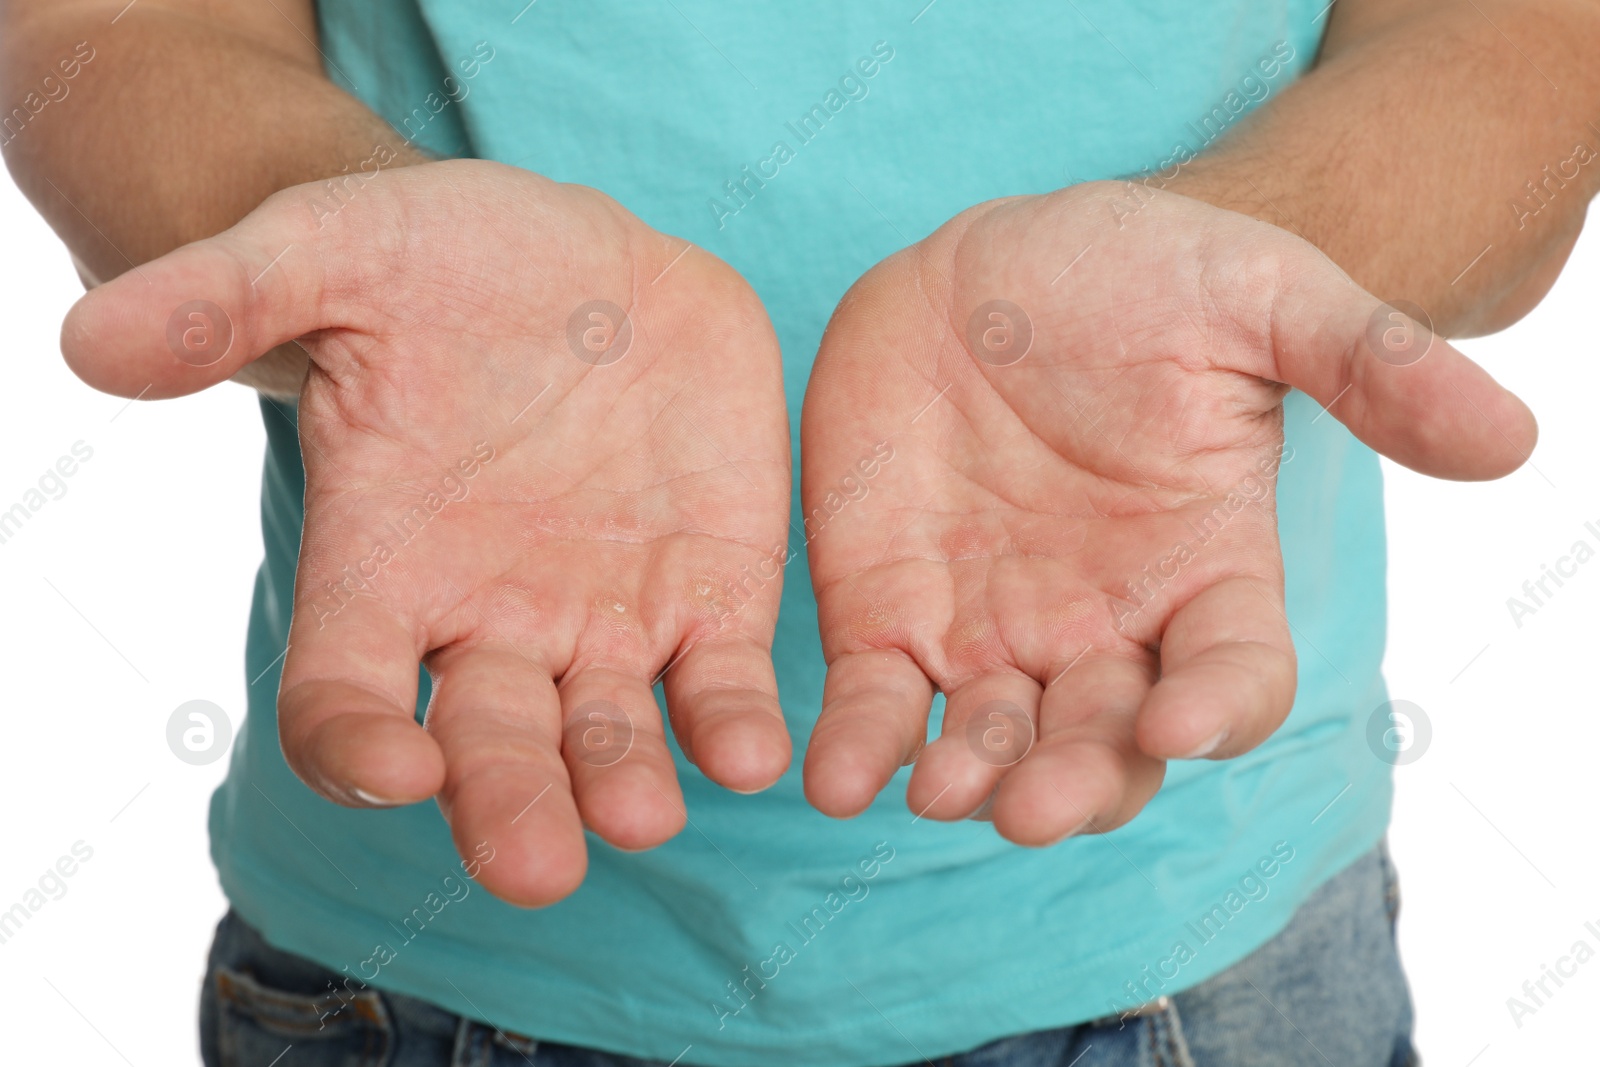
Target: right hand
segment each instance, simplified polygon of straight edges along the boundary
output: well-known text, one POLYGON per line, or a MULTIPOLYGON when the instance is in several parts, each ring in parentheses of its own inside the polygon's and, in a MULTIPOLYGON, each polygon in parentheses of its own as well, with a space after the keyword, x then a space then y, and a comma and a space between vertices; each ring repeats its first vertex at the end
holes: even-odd
POLYGON ((622 849, 652 848, 680 830, 687 816, 651 687, 662 670, 670 718, 683 751, 710 779, 739 792, 765 789, 786 769, 790 755, 770 656, 787 535, 790 463, 777 341, 757 297, 731 268, 706 252, 652 230, 603 194, 490 162, 453 160, 383 171, 329 215, 322 185, 284 189, 227 232, 182 248, 88 293, 68 315, 61 342, 69 365, 92 386, 123 396, 174 397, 218 383, 273 347, 298 337, 313 361, 298 407, 306 477, 305 516, 291 627, 278 704, 283 754, 302 781, 328 799, 351 806, 394 806, 436 797, 464 857, 486 840, 496 851, 477 879, 511 903, 545 905, 575 890, 587 868, 583 826, 622 849), (435 685, 424 728, 414 721, 418 661, 427 663, 435 685), (179 306, 209 300, 231 320, 231 346, 215 324, 179 306))

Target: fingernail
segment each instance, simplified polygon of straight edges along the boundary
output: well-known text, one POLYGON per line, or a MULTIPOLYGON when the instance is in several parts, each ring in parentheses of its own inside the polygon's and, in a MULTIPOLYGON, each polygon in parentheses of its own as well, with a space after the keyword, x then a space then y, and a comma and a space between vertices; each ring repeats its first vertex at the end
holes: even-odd
POLYGON ((1086 819, 1062 835, 1056 842, 1062 841, 1080 834, 1091 827, 1092 821, 1091 817, 1086 819))
POLYGON ((348 789, 351 794, 364 803, 375 806, 386 807, 392 807, 399 806, 404 803, 403 801, 384 798, 353 786, 348 789))
POLYGON ((1205 757, 1217 749, 1227 738, 1230 731, 1228 727, 1224 727, 1195 749, 1187 753, 1181 758, 1188 759, 1197 759, 1205 757))

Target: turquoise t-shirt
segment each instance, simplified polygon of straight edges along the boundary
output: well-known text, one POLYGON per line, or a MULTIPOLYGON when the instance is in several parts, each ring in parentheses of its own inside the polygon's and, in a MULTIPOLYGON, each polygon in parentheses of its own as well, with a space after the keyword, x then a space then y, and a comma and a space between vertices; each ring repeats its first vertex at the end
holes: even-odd
MULTIPOLYGON (((988 824, 915 821, 905 805, 906 770, 860 818, 832 821, 805 804, 798 763, 766 793, 739 797, 709 782, 676 752, 692 826, 655 851, 623 854, 591 836, 588 880, 571 898, 541 911, 514 908, 467 881, 435 804, 386 811, 346 810, 315 797, 284 765, 274 711, 302 516, 303 475, 290 405, 266 403, 265 549, 248 636, 249 714, 210 812, 213 854, 232 905, 274 943, 380 989, 409 994, 532 1037, 714 1067, 780 1062, 808 1067, 895 1064, 962 1050, 1005 1035, 1087 1021, 1193 985, 1232 965, 1279 931, 1313 890, 1381 838, 1391 805, 1389 768, 1366 748, 1363 721, 1383 699, 1384 551, 1377 458, 1298 392, 1286 401, 1289 446, 1277 499, 1301 687, 1289 722, 1258 750, 1226 763, 1176 763, 1147 811, 1119 831, 1031 851, 1004 842, 988 824)), ((732 263, 764 299, 782 345, 791 423, 795 428, 813 353, 835 302, 868 267, 981 200, 1160 168, 1216 138, 1310 65, 1321 38, 1323 0, 1147 0, 723 3, 712 0, 393 0, 324 0, 319 11, 330 72, 400 131, 435 152, 493 159, 606 190, 655 228, 691 241, 732 263)), ((819 709, 824 668, 803 545, 793 545, 773 654, 796 753, 802 752, 819 709)))

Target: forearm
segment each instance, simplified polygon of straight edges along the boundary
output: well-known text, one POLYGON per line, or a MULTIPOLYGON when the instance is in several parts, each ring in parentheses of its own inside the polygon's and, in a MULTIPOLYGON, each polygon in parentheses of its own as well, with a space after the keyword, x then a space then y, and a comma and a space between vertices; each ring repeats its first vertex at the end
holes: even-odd
POLYGON ((1385 299, 1407 299, 1426 309, 1444 336, 1474 335, 1502 328, 1529 310, 1548 290, 1577 237, 1589 201, 1600 186, 1600 71, 1591 58, 1600 39, 1600 6, 1576 0, 1342 0, 1334 6, 1322 56, 1313 70, 1204 154, 1184 166, 1166 188, 1283 226, 1316 244, 1364 287, 1385 299))
MULTIPOLYGON (((309 1, 271 5, 162 4, 157 0, 142 0, 117 17, 126 0, 72 4, 12 2, 0 5, 0 98, 22 109, 0 116, 4 157, 14 179, 70 249, 87 285, 95 285, 182 245, 227 228, 276 190, 300 183, 421 161, 425 159, 377 116, 323 76, 309 1)), ((303 352, 288 346, 247 367, 239 378, 280 393, 294 391, 303 372, 303 352)))

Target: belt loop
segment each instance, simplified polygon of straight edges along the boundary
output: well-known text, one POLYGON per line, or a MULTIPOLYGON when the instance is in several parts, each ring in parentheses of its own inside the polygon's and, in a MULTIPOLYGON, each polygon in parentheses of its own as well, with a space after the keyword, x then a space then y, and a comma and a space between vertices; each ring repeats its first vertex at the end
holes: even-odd
POLYGON ((492 1050, 489 1039, 492 1031, 464 1016, 458 1016, 458 1024, 456 1037, 450 1061, 450 1067, 489 1067, 492 1050))
POLYGON ((1175 1000, 1168 996, 1162 996, 1148 1006, 1151 1010, 1142 1013, 1154 1067, 1196 1067, 1183 1034, 1181 1022, 1175 1000))

